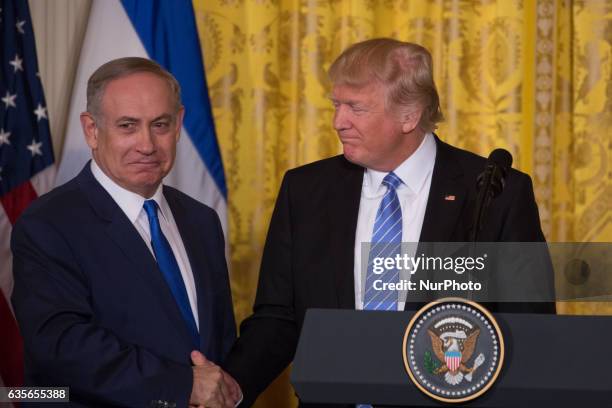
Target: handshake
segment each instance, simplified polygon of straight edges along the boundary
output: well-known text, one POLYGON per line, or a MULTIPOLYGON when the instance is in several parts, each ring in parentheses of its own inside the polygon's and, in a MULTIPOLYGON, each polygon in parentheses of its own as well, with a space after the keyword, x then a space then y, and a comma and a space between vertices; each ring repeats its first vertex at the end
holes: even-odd
POLYGON ((242 394, 239 386, 235 380, 218 366, 206 358, 201 352, 195 350, 191 352, 191 358, 193 365, 193 381, 192 392, 190 398, 190 407, 207 408, 234 408, 242 401, 242 394))

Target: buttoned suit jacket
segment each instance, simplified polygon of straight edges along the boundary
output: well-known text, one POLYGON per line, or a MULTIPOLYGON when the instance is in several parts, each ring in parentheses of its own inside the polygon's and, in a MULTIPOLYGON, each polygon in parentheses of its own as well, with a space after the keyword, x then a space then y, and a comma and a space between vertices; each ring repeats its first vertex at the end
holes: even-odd
MULTIPOLYGON (((349 162, 341 155, 289 170, 283 180, 271 221, 264 250, 253 314, 241 324, 240 336, 228 357, 225 368, 240 384, 245 397, 242 406, 249 406, 263 390, 293 359, 305 312, 309 308, 355 308, 354 283, 354 259, 355 237, 364 172, 364 168, 349 162)), ((473 215, 478 175, 484 170, 486 159, 446 144, 436 137, 437 150, 430 189, 419 242, 468 242, 473 215), (444 199, 454 195, 454 200, 444 199)), ((487 242, 506 241, 544 241, 530 177, 512 169, 507 176, 503 193, 492 202, 479 240, 487 242)), ((554 303, 489 304, 491 311, 554 313, 554 303)), ((534 278, 546 292, 553 293, 553 278, 549 271, 534 271, 543 275, 534 278)), ((417 305, 407 304, 406 309, 414 309, 417 305)))
MULTIPOLYGON (((36 200, 16 222, 12 235, 15 286, 12 301, 24 342, 26 385, 70 386, 71 406, 124 406, 135 407, 168 406, 187 407, 192 388, 190 353, 194 347, 188 328, 152 254, 134 226, 116 203, 93 176, 88 163, 77 177, 36 200)), ((221 363, 235 339, 235 325, 225 255, 223 234, 218 217, 212 209, 172 188, 164 186, 163 191, 179 230, 193 273, 197 297, 200 339, 199 349, 213 362, 221 363)))

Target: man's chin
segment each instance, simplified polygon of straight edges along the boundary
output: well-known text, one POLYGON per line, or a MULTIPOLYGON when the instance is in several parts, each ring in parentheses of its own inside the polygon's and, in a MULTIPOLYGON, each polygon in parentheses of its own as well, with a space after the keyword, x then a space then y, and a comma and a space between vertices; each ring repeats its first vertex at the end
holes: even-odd
POLYGON ((352 149, 345 147, 343 150, 343 154, 346 159, 350 162, 357 165, 364 167, 366 167, 362 160, 359 159, 361 159, 360 155, 359 155, 352 149))
POLYGON ((159 163, 151 164, 134 164, 131 168, 129 174, 136 180, 153 180, 157 179, 160 180, 170 171, 165 169, 166 168, 159 163))

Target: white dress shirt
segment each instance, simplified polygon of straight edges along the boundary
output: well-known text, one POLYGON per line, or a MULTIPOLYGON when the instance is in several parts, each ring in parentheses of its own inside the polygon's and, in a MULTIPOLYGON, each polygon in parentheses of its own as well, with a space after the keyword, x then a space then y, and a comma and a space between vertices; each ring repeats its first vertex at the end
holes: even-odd
MULTIPOLYGON (((429 194, 433 169, 436 155, 436 144, 432 133, 427 133, 418 149, 393 171, 404 182, 396 189, 402 212, 402 242, 415 243, 419 241, 429 194)), ((367 169, 364 173, 356 232, 354 258, 355 308, 359 310, 363 309, 363 294, 362 287, 365 281, 366 270, 362 272, 362 267, 368 264, 368 254, 364 252, 362 260, 362 244, 371 242, 374 225, 378 208, 388 188, 381 183, 388 173, 367 169)), ((398 302, 398 310, 404 310, 406 293, 402 293, 398 302)), ((410 279, 410 273, 402 271, 399 279, 410 279)))
MULTIPOLYGON (((163 194, 161 183, 157 190, 150 199, 155 200, 162 216, 158 216, 161 229, 170 245, 179 267, 184 282, 192 312, 199 331, 199 324, 197 304, 197 298, 193 274, 187 254, 177 226, 169 206, 163 194)), ((116 183, 103 172, 94 160, 91 160, 91 170, 95 178, 110 195, 134 226, 155 258, 151 242, 151 235, 148 217, 143 207, 145 198, 140 195, 127 190, 116 183)))

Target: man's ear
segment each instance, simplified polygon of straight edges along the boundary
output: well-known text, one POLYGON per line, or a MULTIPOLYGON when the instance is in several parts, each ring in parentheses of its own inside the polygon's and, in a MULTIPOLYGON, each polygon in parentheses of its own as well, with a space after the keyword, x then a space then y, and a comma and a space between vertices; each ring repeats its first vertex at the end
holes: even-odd
POLYGON ((96 124, 95 120, 92 115, 88 112, 84 112, 80 114, 80 119, 85 138, 87 143, 92 150, 96 149, 98 144, 98 128, 96 124))
POLYGON ((176 136, 177 143, 180 137, 184 116, 185 111, 184 106, 181 106, 176 116, 176 130, 175 128, 176 136))
POLYGON ((415 129, 416 129, 420 121, 422 113, 422 110, 418 109, 414 109, 416 110, 411 110, 407 112, 401 112, 402 128, 402 132, 406 134, 411 133, 415 129))

